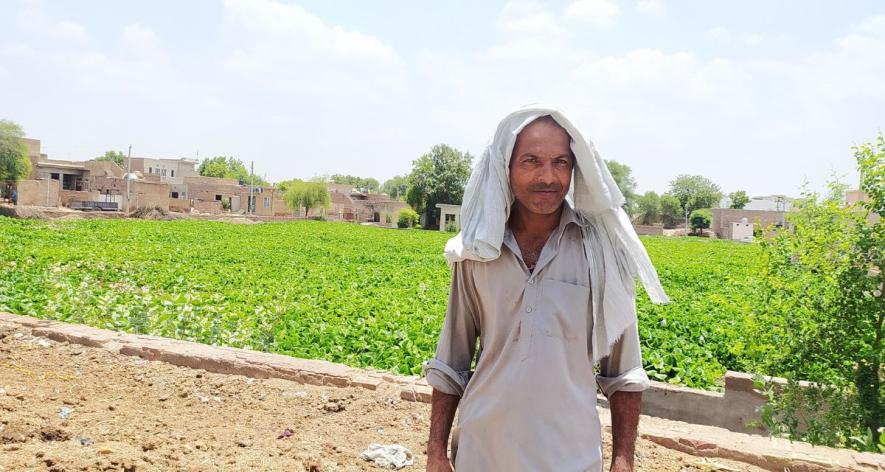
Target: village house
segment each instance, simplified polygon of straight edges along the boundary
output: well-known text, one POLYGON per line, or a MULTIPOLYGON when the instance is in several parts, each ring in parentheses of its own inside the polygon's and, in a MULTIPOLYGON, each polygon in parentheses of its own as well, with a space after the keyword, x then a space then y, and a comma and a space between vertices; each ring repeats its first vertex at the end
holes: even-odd
POLYGON ((331 208, 326 214, 327 219, 356 222, 372 222, 390 225, 396 225, 399 210, 408 207, 406 203, 392 198, 385 194, 378 194, 360 191, 347 184, 338 184, 329 182, 328 186, 331 199, 331 208))
MULTIPOLYGON (((219 214, 227 212, 269 217, 303 217, 303 209, 290 209, 282 191, 274 187, 254 186, 251 192, 248 186, 235 179, 200 176, 197 170, 198 161, 187 158, 174 159, 142 157, 124 158, 124 167, 128 168, 129 198, 127 203, 127 172, 114 162, 90 160, 82 161, 56 160, 41 152, 41 142, 35 139, 24 139, 33 168, 28 180, 16 182, 19 205, 64 206, 77 209, 121 210, 157 207, 167 211, 219 214)), ((366 222, 395 225, 399 210, 409 205, 384 194, 363 192, 348 185, 328 183, 332 207, 323 213, 328 219, 361 223, 366 222)), ((311 212, 311 216, 319 216, 318 212, 311 212)))

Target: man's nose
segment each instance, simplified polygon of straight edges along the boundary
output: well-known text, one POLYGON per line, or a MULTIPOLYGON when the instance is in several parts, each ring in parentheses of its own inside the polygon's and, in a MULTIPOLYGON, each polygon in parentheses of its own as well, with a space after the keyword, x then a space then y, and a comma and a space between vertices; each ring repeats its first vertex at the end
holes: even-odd
POLYGON ((538 181, 547 185, 550 185, 556 182, 555 171, 552 162, 546 162, 541 167, 537 176, 538 181))

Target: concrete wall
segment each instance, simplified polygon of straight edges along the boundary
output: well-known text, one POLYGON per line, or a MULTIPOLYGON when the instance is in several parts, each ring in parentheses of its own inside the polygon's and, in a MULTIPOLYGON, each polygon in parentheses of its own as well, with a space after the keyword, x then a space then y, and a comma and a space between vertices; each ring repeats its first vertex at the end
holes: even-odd
POLYGON ((130 192, 131 196, 130 211, 142 208, 152 208, 157 207, 167 211, 169 210, 169 185, 167 184, 148 182, 140 180, 136 180, 131 182, 130 192))
POLYGON ((711 210, 712 215, 711 230, 721 239, 732 239, 732 223, 739 222, 744 218, 750 223, 762 228, 782 223, 785 219, 786 212, 734 209, 719 208, 711 210))
POLYGON ((223 212, 222 206, 221 202, 217 201, 206 201, 194 200, 192 203, 192 208, 201 213, 219 214, 223 212))
MULTIPOLYGON (((240 196, 242 190, 237 181, 232 179, 227 179, 197 176, 198 177, 184 177, 184 184, 187 185, 187 197, 192 200, 209 201, 217 201, 217 196, 227 197, 240 196)), ((241 201, 245 202, 245 198, 241 201)))
POLYGON ((178 159, 148 158, 139 157, 133 157, 131 160, 131 170, 140 172, 146 177, 155 175, 160 182, 170 184, 183 184, 185 178, 199 176, 196 170, 197 160, 184 158, 178 159))
MULTIPOLYGON (((263 189, 262 192, 253 194, 255 202, 254 214, 260 216, 292 216, 294 212, 290 209, 287 204, 283 199, 283 193, 277 189, 263 189)), ((241 191, 240 196, 242 210, 246 210, 245 202, 248 202, 249 193, 248 189, 241 191)))
POLYGON ((21 138, 21 140, 25 145, 28 151, 28 156, 35 156, 39 157, 41 154, 41 141, 36 139, 26 138, 21 138))
POLYGON ((125 173, 123 169, 114 162, 108 161, 103 161, 89 160, 84 163, 84 166, 89 173, 88 177, 90 180, 96 177, 108 177, 123 178, 125 173))
POLYGON ((171 211, 185 213, 189 213, 191 208, 190 200, 186 199, 179 199, 169 198, 169 210, 171 211))
POLYGON ((638 235, 663 235, 663 226, 653 225, 633 225, 634 229, 638 235))
POLYGON ((16 183, 17 201, 18 205, 58 207, 60 203, 59 195, 60 189, 60 182, 55 180, 47 179, 42 180, 21 180, 16 183))
POLYGON ((59 198, 61 206, 70 206, 71 201, 100 201, 100 193, 97 191, 79 191, 61 190, 59 194, 59 198))
POLYGON ((692 423, 721 427, 732 431, 756 434, 762 434, 762 429, 747 427, 749 422, 759 420, 758 408, 765 404, 765 397, 753 389, 752 375, 728 371, 725 376, 725 389, 723 393, 692 389, 653 381, 651 388, 643 392, 642 407, 643 414, 692 423))

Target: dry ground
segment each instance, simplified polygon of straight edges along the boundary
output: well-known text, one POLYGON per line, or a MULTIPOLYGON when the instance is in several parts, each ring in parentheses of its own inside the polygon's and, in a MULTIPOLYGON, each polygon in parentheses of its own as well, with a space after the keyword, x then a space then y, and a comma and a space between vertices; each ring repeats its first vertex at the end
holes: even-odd
MULTIPOLYGON (((415 454, 415 464, 403 470, 424 470, 426 438, 429 424, 429 405, 401 401, 392 390, 371 391, 355 388, 318 387, 279 380, 257 380, 239 376, 216 374, 114 354, 104 350, 33 338, 28 330, 0 322, 0 471, 25 470, 62 471, 97 470, 288 470, 325 471, 378 470, 358 457, 370 443, 403 444, 415 454)), ((637 450, 637 471, 763 470, 733 461, 700 459, 640 439, 637 450)))

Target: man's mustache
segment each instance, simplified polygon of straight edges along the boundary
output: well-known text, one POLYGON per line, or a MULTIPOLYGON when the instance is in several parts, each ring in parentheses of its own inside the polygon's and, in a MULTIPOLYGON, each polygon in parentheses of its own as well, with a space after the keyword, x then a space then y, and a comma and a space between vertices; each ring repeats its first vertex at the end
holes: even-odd
POLYGON ((529 191, 550 191, 561 192, 562 188, 563 188, 561 184, 554 184, 550 185, 542 184, 534 184, 529 187, 529 191))

